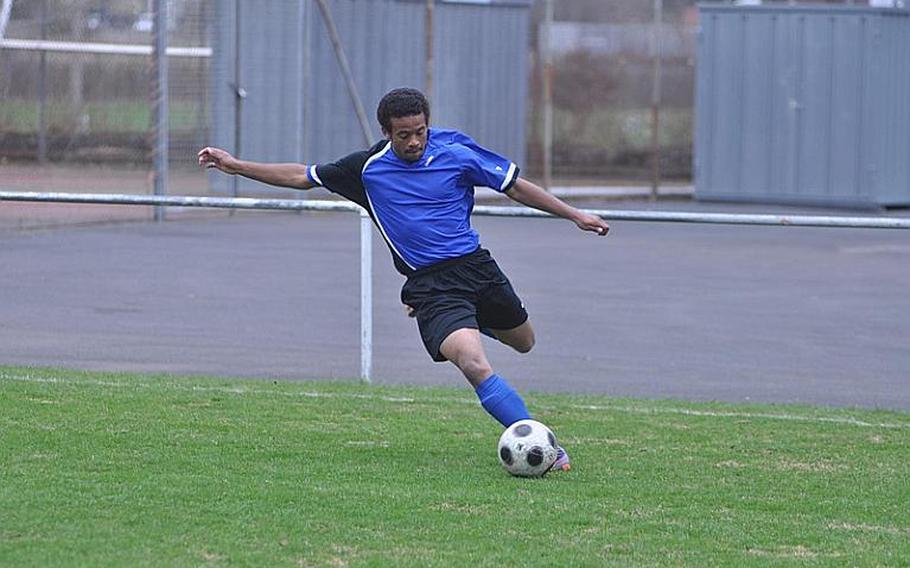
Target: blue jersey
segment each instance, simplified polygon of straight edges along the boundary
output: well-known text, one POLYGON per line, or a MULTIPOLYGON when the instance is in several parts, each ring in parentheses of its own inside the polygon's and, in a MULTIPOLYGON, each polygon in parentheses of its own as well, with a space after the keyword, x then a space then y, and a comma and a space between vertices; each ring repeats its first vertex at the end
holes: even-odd
POLYGON ((390 248, 397 269, 405 275, 440 262, 469 254, 479 247, 479 236, 469 222, 474 203, 474 186, 485 186, 504 192, 514 184, 520 171, 514 163, 480 146, 469 137, 455 130, 430 129, 425 150, 420 160, 413 162, 402 160, 393 152, 391 142, 386 140, 365 151, 354 153, 333 163, 310 166, 308 172, 309 180, 357 203, 366 209, 390 248))

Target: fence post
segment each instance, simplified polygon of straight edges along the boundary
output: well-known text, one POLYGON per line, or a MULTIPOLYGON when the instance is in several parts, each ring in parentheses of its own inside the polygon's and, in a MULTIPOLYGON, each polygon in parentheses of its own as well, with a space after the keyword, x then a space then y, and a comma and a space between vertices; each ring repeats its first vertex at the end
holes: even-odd
MULTIPOLYGON (((241 138, 243 133, 242 122, 243 104, 247 94, 241 83, 242 77, 241 54, 241 41, 242 27, 241 0, 234 0, 234 59, 233 64, 234 81, 233 85, 235 109, 234 118, 234 153, 237 157, 242 156, 241 138)), ((240 197, 240 176, 233 176, 231 180, 231 193, 234 198, 240 197)), ((232 209, 230 215, 235 214, 232 209)))
POLYGON ((657 198, 661 180, 660 171, 660 152, 659 123, 661 100, 661 87, 662 71, 661 67, 662 55, 661 39, 663 14, 663 0, 654 0, 654 18, 652 34, 652 75, 651 112, 651 192, 650 199, 654 202, 657 198))
MULTIPOLYGON (((47 160, 47 51, 42 50, 40 54, 39 64, 38 93, 39 100, 38 105, 38 130, 37 159, 40 165, 46 164, 47 160)), ((47 39, 48 23, 48 0, 41 0, 41 7, 40 11, 41 17, 41 38, 43 42, 47 39)))
POLYGON ((435 0, 427 0, 425 11, 425 63, 425 96, 432 102, 433 99, 434 79, 433 67, 434 63, 433 53, 434 45, 434 22, 435 0))
POLYGON ((543 29, 544 33, 543 39, 539 42, 542 47, 542 67, 544 111, 543 123, 543 187, 548 191, 552 191, 552 156, 553 134, 553 102, 552 98, 553 82, 553 67, 551 43, 552 39, 552 27, 554 15, 554 9, 553 0, 545 0, 545 13, 543 29))
POLYGON ((360 245, 361 305, 361 378, 363 382, 370 383, 372 371, 372 311, 372 234, 371 219, 365 209, 360 209, 360 245))
MULTIPOLYGON (((169 135, 168 98, 167 11, 167 0, 154 0, 154 34, 153 67, 155 71, 154 106, 155 123, 154 128, 154 195, 166 195, 167 189, 169 135)), ((154 221, 164 221, 165 215, 165 208, 157 205, 154 210, 154 221)))

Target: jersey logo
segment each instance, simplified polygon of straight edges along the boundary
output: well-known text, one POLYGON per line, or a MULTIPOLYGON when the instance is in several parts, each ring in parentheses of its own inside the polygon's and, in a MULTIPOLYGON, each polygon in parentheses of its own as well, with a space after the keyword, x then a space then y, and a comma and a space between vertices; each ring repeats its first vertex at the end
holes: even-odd
POLYGON ((425 166, 429 166, 435 157, 435 155, 430 155, 427 159, 425 163, 425 166))
POLYGON ((498 171, 503 171, 503 168, 500 166, 496 166, 495 170, 498 171))

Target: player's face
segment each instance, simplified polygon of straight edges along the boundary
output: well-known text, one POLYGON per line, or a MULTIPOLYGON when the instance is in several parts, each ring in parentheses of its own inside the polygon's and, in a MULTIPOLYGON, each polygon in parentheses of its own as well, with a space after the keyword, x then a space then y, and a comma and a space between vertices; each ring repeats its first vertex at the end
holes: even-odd
POLYGON ((398 157, 406 161, 411 162, 419 160, 422 156, 426 147, 428 132, 428 126, 425 114, 421 114, 397 118, 391 118, 391 132, 383 132, 391 140, 393 150, 398 157))

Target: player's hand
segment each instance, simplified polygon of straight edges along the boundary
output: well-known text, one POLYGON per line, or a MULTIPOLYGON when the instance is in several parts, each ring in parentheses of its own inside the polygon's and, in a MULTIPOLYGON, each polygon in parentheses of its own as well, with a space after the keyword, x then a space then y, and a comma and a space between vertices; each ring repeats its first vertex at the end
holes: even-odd
POLYGON ((225 173, 234 174, 238 173, 238 160, 226 151, 218 148, 210 147, 205 147, 197 155, 199 166, 206 168, 215 168, 225 173))
POLYGON ((606 236, 609 231, 609 226, 606 221, 595 215, 585 213, 581 213, 575 221, 576 224, 581 230, 594 232, 601 236, 606 236))

